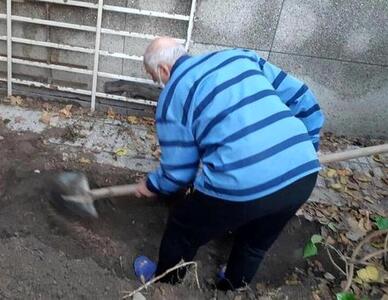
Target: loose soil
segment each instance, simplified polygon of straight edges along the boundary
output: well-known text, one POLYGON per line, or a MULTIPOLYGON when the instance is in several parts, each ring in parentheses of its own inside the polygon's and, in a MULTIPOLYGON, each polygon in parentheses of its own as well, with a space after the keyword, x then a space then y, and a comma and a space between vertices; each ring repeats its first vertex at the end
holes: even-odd
MULTIPOLYGON (((29 133, 18 133, 7 130, 0 119, 0 136, 4 137, 0 144, 0 299, 119 299, 123 291, 132 290, 139 286, 132 269, 132 262, 135 257, 142 254, 157 260, 158 248, 167 217, 169 204, 160 200, 138 199, 109 199, 100 202, 98 206, 101 217, 96 220, 83 220, 64 216, 53 209, 49 203, 50 179, 60 170, 81 170, 87 174, 93 187, 134 182, 142 175, 128 170, 95 164, 81 164, 77 159, 64 161, 60 148, 45 144, 44 139, 53 136, 59 137, 67 133, 57 129, 48 130, 40 135, 29 133)), ((317 283, 306 271, 307 263, 302 257, 302 250, 306 242, 313 233, 319 233, 319 226, 296 217, 289 224, 268 254, 249 290, 240 295, 243 299, 250 298, 254 299, 262 295, 271 295, 272 299, 282 299, 287 296, 291 299, 309 299, 317 283), (295 270, 295 266, 303 276, 302 282, 287 285, 285 281, 295 270)), ((202 293, 194 285, 187 283, 177 286, 157 284, 143 293, 149 299, 235 299, 237 293, 218 293, 213 289, 216 273, 220 265, 224 264, 231 245, 232 233, 201 248, 196 258, 199 263, 199 276, 202 287, 202 293)), ((327 270, 331 269, 323 256, 321 260, 327 270)))

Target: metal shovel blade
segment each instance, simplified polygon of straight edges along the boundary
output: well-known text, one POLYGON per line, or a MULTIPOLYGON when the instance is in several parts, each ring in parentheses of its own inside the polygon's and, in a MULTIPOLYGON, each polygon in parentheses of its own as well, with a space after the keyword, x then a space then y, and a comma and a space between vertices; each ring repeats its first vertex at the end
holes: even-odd
POLYGON ((94 205, 94 201, 90 194, 90 189, 87 177, 83 173, 77 172, 63 172, 54 178, 53 182, 51 202, 59 209, 64 209, 72 213, 82 217, 91 217, 96 218, 98 217, 98 213, 94 205))

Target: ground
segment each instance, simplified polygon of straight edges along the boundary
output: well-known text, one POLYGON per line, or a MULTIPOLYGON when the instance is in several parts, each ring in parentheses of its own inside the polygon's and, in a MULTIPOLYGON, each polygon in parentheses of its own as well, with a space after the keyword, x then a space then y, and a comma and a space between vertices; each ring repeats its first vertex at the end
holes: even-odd
MULTIPOLYGON (((142 254, 156 259, 159 244, 167 216, 170 203, 158 200, 127 198, 99 201, 100 218, 96 220, 85 220, 66 216, 53 209, 49 203, 50 180, 61 170, 83 170, 87 175, 93 187, 134 182, 155 164, 158 153, 153 142, 149 143, 145 140, 152 140, 153 131, 149 124, 139 124, 134 118, 129 118, 127 123, 119 122, 112 112, 106 116, 91 117, 83 113, 77 114, 81 109, 67 107, 69 114, 52 104, 31 107, 25 100, 0 106, 0 268, 0 299, 117 299, 141 285, 133 275, 132 262, 135 257, 142 254)), ((243 292, 218 293, 213 289, 216 271, 226 260, 231 244, 233 233, 202 248, 196 258, 201 291, 189 280, 182 285, 174 287, 158 283, 141 293, 149 299, 313 299, 332 299, 335 292, 340 290, 341 275, 332 265, 324 251, 312 259, 303 259, 303 247, 314 233, 337 238, 338 232, 327 234, 328 223, 333 220, 340 231, 342 225, 341 212, 346 206, 345 215, 354 207, 348 205, 348 198, 340 196, 339 186, 331 190, 325 186, 318 190, 314 201, 306 206, 288 225, 267 256, 250 288, 243 292), (332 212, 333 207, 337 207, 340 216, 337 222, 327 215, 327 211, 332 212), (334 204, 327 201, 333 194, 337 199, 334 204)), ((384 195, 376 192, 387 190, 386 182, 379 183, 380 188, 373 186, 377 201, 368 189, 371 181, 367 181, 369 185, 353 193, 368 191, 371 201, 367 201, 369 206, 359 208, 374 214, 385 215, 384 195)), ((332 173, 321 176, 321 184, 334 185, 337 176, 341 185, 340 175, 332 173)), ((381 171, 382 176, 373 178, 385 179, 387 165, 383 162, 381 168, 371 166, 377 173, 381 171)), ((350 245, 366 234, 357 232, 361 237, 347 237, 350 245)), ((380 286, 372 292, 378 297, 382 296, 380 286)), ((324 142, 338 148, 338 144, 328 139, 324 142)))

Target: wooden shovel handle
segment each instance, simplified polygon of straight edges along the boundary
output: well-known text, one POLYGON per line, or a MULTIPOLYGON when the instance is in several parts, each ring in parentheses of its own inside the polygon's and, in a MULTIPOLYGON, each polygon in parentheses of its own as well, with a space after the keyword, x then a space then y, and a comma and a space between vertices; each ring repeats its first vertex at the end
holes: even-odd
MULTIPOLYGON (((321 163, 326 163, 351 159, 381 153, 388 152, 388 144, 384 144, 382 145, 374 146, 345 151, 341 152, 322 155, 319 157, 321 163)), ((136 184, 131 184, 125 185, 114 186, 90 190, 90 194, 94 200, 103 198, 125 196, 129 195, 134 194, 135 190, 136 184)))
POLYGON ((136 184, 129 184, 127 185, 122 185, 107 187, 96 189, 90 190, 90 194, 94 200, 99 199, 110 197, 114 197, 125 196, 129 195, 134 194, 135 190, 136 184))
POLYGON ((367 147, 351 150, 340 152, 321 155, 319 159, 322 164, 327 163, 346 160, 377 154, 381 153, 388 152, 388 144, 384 144, 380 145, 367 147))

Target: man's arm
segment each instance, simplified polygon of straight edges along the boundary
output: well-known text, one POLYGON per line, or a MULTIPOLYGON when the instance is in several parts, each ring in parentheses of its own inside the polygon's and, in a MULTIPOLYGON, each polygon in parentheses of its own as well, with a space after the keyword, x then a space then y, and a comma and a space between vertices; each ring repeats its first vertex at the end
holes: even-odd
POLYGON ((154 193, 171 194, 185 187, 193 181, 197 173, 199 162, 199 157, 198 150, 190 129, 178 122, 166 121, 157 121, 157 128, 161 150, 161 157, 160 166, 154 171, 148 174, 146 185, 149 190, 154 193))
POLYGON ((293 76, 286 73, 276 66, 261 58, 258 57, 259 65, 267 79, 271 82, 278 95, 281 99, 290 109, 293 115, 301 120, 306 127, 316 150, 318 151, 319 147, 319 134, 324 122, 324 116, 316 99, 316 98, 310 89, 302 82, 293 76))

